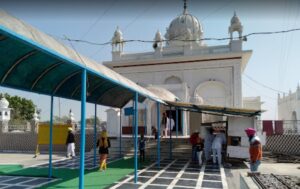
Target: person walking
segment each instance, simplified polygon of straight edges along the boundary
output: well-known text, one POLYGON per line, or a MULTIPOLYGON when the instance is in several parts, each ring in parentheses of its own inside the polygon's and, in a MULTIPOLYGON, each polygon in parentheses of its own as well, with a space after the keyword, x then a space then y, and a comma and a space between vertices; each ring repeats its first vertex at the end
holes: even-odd
POLYGON ((162 137, 165 137, 163 136, 167 137, 167 126, 166 125, 167 121, 167 117, 165 112, 163 112, 161 124, 162 133, 162 137))
POLYGON ((204 139, 204 148, 205 160, 206 162, 211 160, 212 146, 212 145, 214 138, 213 132, 213 128, 209 128, 207 131, 207 132, 204 139))
POLYGON ((72 127, 68 127, 68 133, 66 141, 67 148, 67 152, 66 157, 69 158, 70 154, 72 158, 75 157, 75 137, 72 131, 73 131, 72 127))
POLYGON ((140 141, 139 139, 139 144, 140 158, 140 162, 143 161, 144 163, 145 159, 145 146, 146 140, 145 142, 144 134, 141 134, 140 141))
POLYGON ((246 128, 245 131, 249 139, 250 147, 249 146, 250 162, 250 171, 253 172, 257 172, 258 170, 259 165, 261 164, 262 154, 262 146, 260 140, 258 136, 256 136, 256 130, 252 128, 246 128))
POLYGON ((198 147, 197 145, 200 139, 199 136, 199 131, 197 130, 195 130, 190 137, 190 142, 192 146, 192 160, 193 162, 197 162, 198 161, 197 152, 198 147))
POLYGON ((227 143, 226 142, 226 138, 225 133, 221 132, 219 131, 221 130, 218 130, 214 133, 215 135, 212 145, 213 159, 213 163, 216 164, 217 164, 216 159, 218 159, 218 165, 220 166, 222 162, 222 148, 223 144, 227 143))
POLYGON ((99 161, 100 166, 99 171, 102 171, 107 169, 107 157, 109 153, 108 147, 109 149, 111 145, 108 137, 108 133, 107 133, 106 129, 103 129, 101 133, 100 132, 100 137, 97 142, 97 147, 99 147, 100 163, 99 161))
POLYGON ((166 136, 169 135, 170 136, 173 129, 175 125, 175 123, 172 117, 171 112, 168 118, 167 116, 166 129, 166 136))

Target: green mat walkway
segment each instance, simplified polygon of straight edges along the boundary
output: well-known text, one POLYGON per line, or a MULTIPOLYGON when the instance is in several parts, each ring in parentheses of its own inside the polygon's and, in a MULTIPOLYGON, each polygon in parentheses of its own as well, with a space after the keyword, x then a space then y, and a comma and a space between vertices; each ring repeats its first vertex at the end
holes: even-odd
MULTIPOLYGON (((115 182, 134 171, 134 162, 132 158, 128 159, 124 159, 114 162, 108 165, 108 169, 104 172, 100 172, 96 169, 89 171, 85 170, 85 188, 91 189, 95 188, 99 189, 108 187, 115 182)), ((51 188, 53 189, 57 188, 64 189, 73 189, 78 187, 79 180, 78 176, 79 174, 79 170, 61 169, 53 169, 53 177, 58 178, 59 180, 49 184, 43 186, 40 188, 51 188)), ((23 168, 19 165, 0 165, 0 175, 28 176, 37 177, 47 177, 48 172, 48 168, 23 168)), ((142 168, 150 164, 148 160, 146 163, 140 164, 141 169, 142 168)))

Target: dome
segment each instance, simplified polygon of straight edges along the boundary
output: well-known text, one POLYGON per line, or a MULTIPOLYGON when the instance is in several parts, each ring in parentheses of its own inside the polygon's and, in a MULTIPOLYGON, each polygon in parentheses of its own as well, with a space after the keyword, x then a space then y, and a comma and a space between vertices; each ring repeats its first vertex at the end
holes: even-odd
POLYGON ((7 98, 2 97, 4 98, 1 98, 0 103, 0 108, 8 108, 9 106, 9 102, 5 99, 7 98))
POLYGON ((119 43, 123 41, 123 35, 120 29, 119 28, 118 26, 116 30, 114 33, 114 35, 112 39, 112 43, 119 43))
POLYGON ((167 40, 175 40, 173 39, 180 40, 199 40, 201 39, 203 34, 203 30, 201 25, 197 18, 190 14, 185 10, 183 14, 174 19, 170 24, 166 34, 165 36, 167 40))
POLYGON ((240 20, 236 14, 236 12, 234 12, 234 15, 231 20, 231 25, 240 25, 241 24, 240 20))

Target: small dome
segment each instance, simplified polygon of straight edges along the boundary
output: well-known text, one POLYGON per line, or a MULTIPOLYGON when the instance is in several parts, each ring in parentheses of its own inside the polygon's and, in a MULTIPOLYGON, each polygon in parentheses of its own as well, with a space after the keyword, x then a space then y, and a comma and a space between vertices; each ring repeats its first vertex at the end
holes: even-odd
POLYGON ((231 20, 231 25, 236 25, 236 24, 240 25, 241 24, 240 20, 236 14, 236 12, 234 12, 234 15, 231 20))
POLYGON ((118 43, 123 42, 123 35, 120 29, 119 28, 118 26, 116 30, 114 33, 114 35, 112 39, 112 43, 115 44, 113 43, 118 43))
POLYGON ((201 25, 197 18, 190 14, 185 10, 184 13, 173 20, 170 25, 165 36, 167 40, 199 40, 201 39, 203 34, 203 30, 201 25))
POLYGON ((202 97, 197 94, 194 96, 194 103, 197 105, 203 105, 204 103, 204 101, 202 97))
POLYGON ((161 42, 163 39, 161 34, 160 31, 157 31, 154 39, 156 42, 161 42))
POLYGON ((0 108, 8 108, 9 106, 9 102, 5 99, 7 98, 2 97, 0 101, 0 108))
POLYGON ((38 121, 39 120, 38 115, 36 109, 35 110, 35 111, 33 115, 33 119, 34 121, 38 121))

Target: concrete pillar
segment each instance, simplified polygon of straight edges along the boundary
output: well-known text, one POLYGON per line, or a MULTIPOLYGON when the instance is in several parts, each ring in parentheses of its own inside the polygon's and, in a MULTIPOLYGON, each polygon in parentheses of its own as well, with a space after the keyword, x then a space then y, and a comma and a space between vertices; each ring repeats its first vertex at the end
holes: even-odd
POLYGON ((3 133, 7 133, 8 131, 8 121, 0 121, 0 132, 3 133))
POLYGON ((111 108, 106 110, 107 116, 107 130, 110 136, 113 136, 118 137, 120 134, 120 111, 119 109, 111 108))

